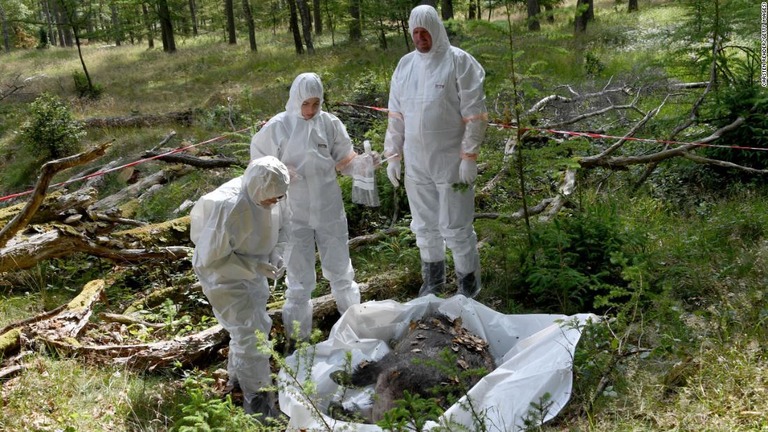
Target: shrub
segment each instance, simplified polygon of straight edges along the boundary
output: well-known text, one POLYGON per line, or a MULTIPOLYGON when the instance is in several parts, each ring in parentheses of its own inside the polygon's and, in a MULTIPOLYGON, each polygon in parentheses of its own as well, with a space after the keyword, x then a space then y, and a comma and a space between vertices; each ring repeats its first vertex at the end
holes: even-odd
POLYGON ((597 300, 614 292, 624 292, 627 284, 622 274, 627 262, 631 262, 637 246, 643 244, 640 237, 623 229, 615 206, 602 207, 598 205, 593 208, 583 209, 570 216, 557 219, 552 223, 539 226, 532 234, 533 242, 532 247, 527 246, 520 252, 521 268, 518 285, 526 286, 531 297, 526 301, 537 307, 550 308, 555 304, 561 313, 573 313, 596 307, 597 300), (623 257, 620 263, 616 257, 623 257))
POLYGON ((38 155, 38 161, 45 161, 51 159, 57 159, 75 154, 81 150, 80 138, 85 135, 84 127, 73 118, 68 106, 56 96, 45 93, 30 104, 29 119, 22 127, 22 136, 23 144, 29 147, 33 154, 38 155))

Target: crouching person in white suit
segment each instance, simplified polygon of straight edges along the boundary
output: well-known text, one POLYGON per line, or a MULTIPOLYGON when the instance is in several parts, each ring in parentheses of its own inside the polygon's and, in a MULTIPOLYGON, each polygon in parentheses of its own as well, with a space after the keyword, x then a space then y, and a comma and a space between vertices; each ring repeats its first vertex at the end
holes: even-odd
POLYGON ((247 414, 261 414, 264 418, 276 416, 276 395, 263 389, 272 384, 269 355, 258 350, 256 331, 269 335, 272 324, 266 308, 270 293, 268 278, 279 278, 283 273, 282 253, 287 240, 288 207, 284 199, 289 185, 289 173, 285 165, 273 156, 252 160, 243 175, 227 182, 199 199, 191 212, 191 239, 195 245, 193 266, 218 321, 230 334, 228 368, 230 384, 238 383, 244 394, 243 408, 247 414))

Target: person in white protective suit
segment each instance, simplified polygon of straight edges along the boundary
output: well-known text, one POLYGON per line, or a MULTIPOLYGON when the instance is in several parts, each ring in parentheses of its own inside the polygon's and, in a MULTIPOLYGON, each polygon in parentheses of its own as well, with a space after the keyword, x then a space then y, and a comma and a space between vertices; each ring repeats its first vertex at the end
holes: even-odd
POLYGON ((267 278, 280 278, 283 271, 282 256, 286 242, 289 208, 282 199, 287 193, 289 182, 288 168, 275 157, 263 157, 250 162, 244 174, 227 182, 199 199, 191 211, 190 239, 194 242, 193 266, 218 321, 230 334, 228 366, 230 385, 239 385, 244 395, 243 409, 249 414, 261 414, 266 418, 275 416, 276 394, 261 389, 272 384, 269 355, 258 350, 256 330, 268 336, 272 325, 266 306, 271 292, 267 278))
POLYGON ((480 266, 476 234, 473 227, 474 211, 474 182, 477 175, 477 159, 480 145, 484 138, 488 118, 483 87, 485 72, 481 65, 468 53, 450 45, 444 26, 433 6, 424 5, 413 8, 409 20, 409 29, 416 49, 401 58, 391 78, 388 121, 384 147, 384 158, 397 155, 388 162, 387 173, 392 185, 398 188, 402 172, 401 155, 405 163, 405 186, 412 216, 411 228, 415 235, 420 252, 423 283, 418 296, 441 292, 445 283, 445 246, 449 247, 453 256, 458 286, 457 293, 472 298, 481 290, 480 266))
MULTIPOLYGON (((322 110, 324 90, 320 77, 313 73, 301 73, 293 81, 285 111, 274 116, 253 136, 250 147, 251 159, 273 154, 286 164, 291 174, 291 183, 288 201, 292 212, 290 224, 290 240, 286 250, 287 287, 282 314, 290 347, 295 343, 294 336, 303 341, 308 338, 312 327, 311 295, 316 285, 315 244, 319 253, 323 277, 328 280, 339 312, 343 314, 350 306, 360 303, 360 293, 349 254, 347 221, 340 187, 337 180, 337 171, 349 176, 366 159, 357 155, 344 125, 335 115, 322 110)), ((380 158, 376 153, 373 164, 378 165, 380 158)))

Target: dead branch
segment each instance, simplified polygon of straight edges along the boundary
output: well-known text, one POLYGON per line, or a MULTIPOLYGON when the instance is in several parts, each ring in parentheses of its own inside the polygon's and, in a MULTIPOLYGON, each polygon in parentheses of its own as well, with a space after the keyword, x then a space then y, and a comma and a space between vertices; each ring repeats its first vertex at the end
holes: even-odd
MULTIPOLYGON (((485 213, 475 213, 475 220, 482 219, 516 220, 524 218, 525 210, 521 209, 511 214, 485 213)), ((545 198, 534 206, 528 208, 528 215, 536 215, 542 213, 554 200, 554 198, 545 198)))
POLYGON ((584 113, 563 121, 555 123, 550 123, 545 126, 547 128, 559 128, 576 123, 591 118, 600 116, 612 111, 621 110, 630 110, 645 115, 636 105, 638 94, 635 99, 630 104, 622 105, 615 105, 611 103, 610 105, 590 112, 584 113))
POLYGON ((40 171, 42 171, 31 197, 25 208, 8 223, 0 232, 0 247, 5 246, 9 239, 15 235, 15 233, 27 225, 37 211, 44 199, 48 187, 54 175, 60 171, 89 162, 103 155, 111 144, 111 141, 101 144, 95 148, 83 153, 45 163, 40 171))
POLYGON ((21 82, 20 77, 20 73, 9 82, 5 82, 0 90, 0 101, 7 98, 26 87, 25 83, 21 82))
POLYGON ((597 158, 603 158, 608 156, 623 146, 626 142, 628 138, 632 137, 651 119, 656 116, 661 109, 665 104, 669 96, 667 96, 658 107, 650 111, 638 122, 634 125, 632 129, 619 140, 608 148, 603 152, 595 156, 597 158))
POLYGON ((180 163, 200 168, 208 169, 217 168, 224 168, 232 166, 246 167, 248 164, 235 158, 223 157, 213 158, 199 157, 186 153, 176 153, 166 154, 173 149, 159 149, 145 152, 141 158, 151 158, 155 157, 159 160, 171 163, 180 163))
POLYGON ((194 120, 194 110, 187 110, 183 111, 162 114, 154 114, 138 115, 123 117, 93 118, 82 121, 85 128, 94 128, 98 127, 103 128, 140 127, 148 127, 166 124, 179 124, 187 126, 191 125, 194 120))
POLYGON ((488 194, 495 189, 498 183, 509 174, 509 166, 510 168, 509 158, 514 154, 517 142, 517 135, 512 133, 505 143, 505 149, 501 169, 494 176, 494 177, 485 184, 480 191, 479 194, 488 194))
POLYGON ((407 228, 401 227, 391 227, 371 234, 358 236, 353 238, 348 241, 349 246, 351 250, 356 250, 365 245, 377 242, 387 237, 396 236, 403 232, 407 231, 407 228))
POLYGON ((24 367, 20 365, 14 365, 1 369, 0 370, 0 380, 8 379, 21 373, 24 369, 24 367))
POLYGON ((118 224, 126 225, 130 225, 140 227, 146 226, 149 224, 147 222, 141 221, 125 218, 112 216, 102 213, 94 212, 89 210, 87 213, 90 218, 94 221, 103 221, 118 224))
POLYGON ((576 171, 572 169, 568 169, 565 174, 562 182, 558 189, 558 195, 553 200, 547 213, 539 217, 539 219, 544 222, 550 221, 561 209, 565 204, 568 198, 573 192, 575 188, 576 171))
POLYGON ((649 155, 606 158, 589 157, 583 158, 578 161, 582 168, 592 168, 597 166, 614 169, 619 169, 633 165, 653 163, 662 161, 676 157, 685 157, 687 152, 701 146, 698 144, 706 144, 719 139, 722 135, 739 127, 746 120, 742 117, 738 117, 734 122, 719 129, 706 138, 699 140, 694 144, 683 145, 676 148, 660 151, 649 155))
POLYGON ((56 315, 62 311, 67 305, 60 305, 58 307, 48 311, 43 312, 35 316, 18 321, 5 326, 4 328, 0 329, 0 335, 4 334, 11 330, 15 328, 21 327, 50 318, 56 315))
POLYGON ((102 313, 98 315, 102 321, 109 322, 113 322, 122 324, 127 325, 137 325, 145 327, 156 328, 162 328, 167 324, 161 323, 153 323, 142 320, 134 316, 121 314, 107 313, 102 313))

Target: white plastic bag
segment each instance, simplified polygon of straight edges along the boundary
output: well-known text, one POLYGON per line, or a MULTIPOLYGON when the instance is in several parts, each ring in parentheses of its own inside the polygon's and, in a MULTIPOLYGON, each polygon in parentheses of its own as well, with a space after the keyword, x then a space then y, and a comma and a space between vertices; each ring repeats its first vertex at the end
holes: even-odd
POLYGON ((358 155, 355 159, 355 164, 352 175, 353 182, 351 198, 354 203, 360 204, 371 207, 376 207, 380 205, 375 179, 375 165, 374 157, 371 153, 371 145, 369 141, 365 139, 364 144, 364 154, 358 155))
MULTIPOLYGON (((298 370, 298 382, 312 381, 317 392, 311 403, 282 368, 278 375, 280 408, 290 419, 287 430, 327 430, 326 423, 334 430, 349 430, 365 432, 381 432, 381 428, 375 425, 339 421, 325 414, 330 403, 341 389, 329 378, 332 372, 343 369, 347 352, 351 353, 353 367, 364 360, 373 361, 380 359, 389 351, 387 342, 404 334, 411 320, 417 320, 430 310, 438 310, 453 319, 461 317, 464 328, 488 341, 497 368, 481 379, 468 393, 477 412, 483 412, 488 431, 522 431, 523 419, 531 409, 531 403, 541 403, 545 393, 549 394, 550 407, 543 421, 552 419, 568 402, 571 393, 573 355, 584 324, 589 320, 598 321, 593 314, 580 314, 572 316, 535 314, 527 315, 504 315, 462 295, 441 299, 429 294, 404 304, 389 300, 368 302, 350 307, 333 327, 327 340, 315 345, 314 361, 310 375, 304 366, 298 370), (322 412, 317 413, 313 405, 322 412)), ((474 430, 473 417, 462 407, 464 398, 447 410, 439 419, 440 423, 456 422, 474 430)), ((363 401, 370 396, 370 389, 347 390, 345 399, 363 401)), ((296 368, 297 360, 294 355, 285 359, 291 368, 296 368)), ((434 422, 428 422, 427 429, 439 426, 434 422)))

